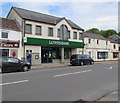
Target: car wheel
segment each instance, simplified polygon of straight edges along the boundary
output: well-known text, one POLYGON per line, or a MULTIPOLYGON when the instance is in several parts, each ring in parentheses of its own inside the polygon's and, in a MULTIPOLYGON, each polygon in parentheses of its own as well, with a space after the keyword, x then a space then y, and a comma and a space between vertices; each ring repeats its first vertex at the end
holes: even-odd
POLYGON ((25 72, 29 70, 28 66, 23 66, 22 71, 25 72))
POLYGON ((92 65, 95 63, 92 61, 89 63, 92 65))
POLYGON ((82 66, 85 64, 82 62, 79 64, 82 66))

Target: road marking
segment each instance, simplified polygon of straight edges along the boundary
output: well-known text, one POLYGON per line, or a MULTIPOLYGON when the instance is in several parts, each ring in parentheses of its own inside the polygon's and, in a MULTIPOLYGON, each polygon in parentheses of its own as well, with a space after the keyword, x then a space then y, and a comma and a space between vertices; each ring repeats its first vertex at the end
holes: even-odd
POLYGON ((88 72, 93 71, 91 70, 85 70, 87 71, 82 71, 70 73, 63 74, 52 76, 54 77, 67 76, 67 75, 76 74, 88 72))
POLYGON ((106 68, 109 69, 113 69, 113 67, 108 67, 110 68, 106 68))
POLYGON ((12 84, 15 84, 27 82, 30 80, 21 80, 23 81, 18 81, 5 83, 0 84, 0 86, 12 84))

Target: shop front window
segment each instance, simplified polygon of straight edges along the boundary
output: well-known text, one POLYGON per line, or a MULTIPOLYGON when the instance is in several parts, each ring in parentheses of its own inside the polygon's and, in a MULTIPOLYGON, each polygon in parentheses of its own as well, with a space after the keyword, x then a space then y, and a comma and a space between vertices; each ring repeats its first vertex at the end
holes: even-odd
POLYGON ((60 59, 60 52, 59 48, 52 48, 52 59, 60 59))
POLYGON ((0 49, 0 57, 8 57, 9 55, 9 49, 0 49))
POLYGON ((98 52, 97 54, 97 58, 100 59, 107 59, 108 57, 108 52, 98 52))
POLYGON ((65 48, 64 51, 64 59, 69 59, 71 56, 71 49, 69 48, 65 48))
POLYGON ((118 58, 119 56, 119 54, 117 53, 113 53, 113 58, 118 58))

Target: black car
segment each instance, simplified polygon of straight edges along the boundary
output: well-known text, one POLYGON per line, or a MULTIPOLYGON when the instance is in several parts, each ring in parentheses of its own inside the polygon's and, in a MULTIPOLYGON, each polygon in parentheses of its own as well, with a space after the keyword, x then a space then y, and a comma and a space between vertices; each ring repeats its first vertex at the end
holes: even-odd
POLYGON ((28 71, 31 67, 30 63, 22 61, 16 58, 10 57, 4 57, 0 58, 0 68, 2 73, 5 72, 18 71, 24 71, 22 72, 28 71))
POLYGON ((92 64, 90 65, 94 64, 94 61, 90 56, 81 54, 75 54, 71 56, 70 60, 70 64, 75 65, 81 65, 82 66, 86 64, 92 64))

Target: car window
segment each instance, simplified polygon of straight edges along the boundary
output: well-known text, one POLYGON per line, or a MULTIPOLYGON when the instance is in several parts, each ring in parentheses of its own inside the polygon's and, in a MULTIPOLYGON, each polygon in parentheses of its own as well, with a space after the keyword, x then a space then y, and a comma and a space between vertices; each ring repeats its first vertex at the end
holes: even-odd
POLYGON ((18 63, 20 61, 18 59, 14 58, 8 58, 7 61, 9 62, 18 63))

